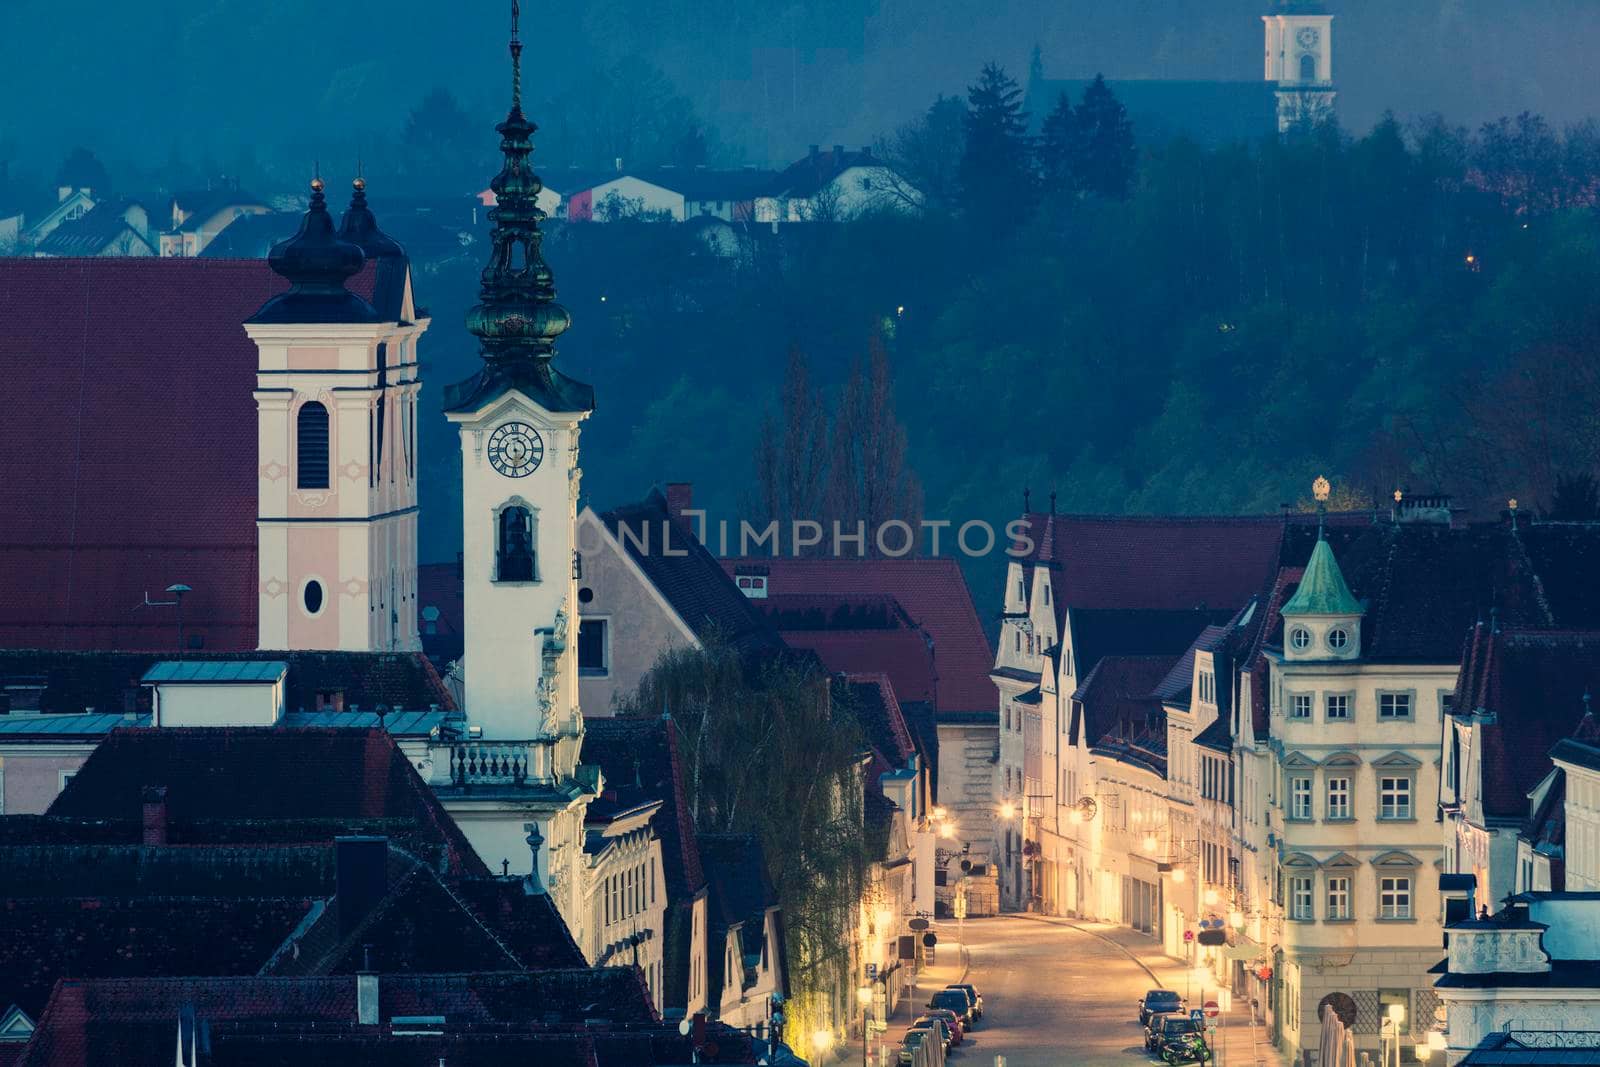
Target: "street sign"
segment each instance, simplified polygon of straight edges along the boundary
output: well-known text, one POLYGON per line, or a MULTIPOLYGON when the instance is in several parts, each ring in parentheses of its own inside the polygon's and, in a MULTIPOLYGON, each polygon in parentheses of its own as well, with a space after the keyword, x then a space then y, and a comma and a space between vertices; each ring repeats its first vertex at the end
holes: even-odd
POLYGON ((919 932, 926 930, 929 925, 928 919, 919 917, 911 919, 908 923, 909 929, 919 932))
POLYGON ((1203 1010, 1207 1018, 1216 1018, 1219 1012, 1219 1006, 1216 1000, 1208 1000, 1204 1002, 1203 1010))
POLYGON ((1186 929, 1183 934, 1183 938, 1186 943, 1194 940, 1195 935, 1193 930, 1186 929))
POLYGON ((876 963, 868 963, 866 966, 866 976, 869 981, 877 979, 878 967, 876 963))
POLYGON ((923 944, 928 947, 934 947, 938 942, 937 935, 931 932, 923 934, 923 944))

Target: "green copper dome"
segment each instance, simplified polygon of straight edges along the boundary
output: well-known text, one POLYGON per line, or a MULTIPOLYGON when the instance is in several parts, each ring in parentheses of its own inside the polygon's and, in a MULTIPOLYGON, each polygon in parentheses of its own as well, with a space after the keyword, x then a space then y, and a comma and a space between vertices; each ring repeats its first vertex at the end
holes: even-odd
POLYGON ((1325 538, 1319 537, 1305 569, 1303 577, 1294 596, 1282 607, 1281 614, 1286 617, 1293 615, 1350 616, 1363 615, 1363 609, 1351 592, 1325 538))

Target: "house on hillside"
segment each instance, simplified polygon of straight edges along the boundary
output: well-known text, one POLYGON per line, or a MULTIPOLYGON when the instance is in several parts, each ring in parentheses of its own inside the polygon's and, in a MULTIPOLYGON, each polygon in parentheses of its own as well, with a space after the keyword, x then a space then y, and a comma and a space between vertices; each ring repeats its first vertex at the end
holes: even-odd
POLYGON ((146 207, 135 201, 117 201, 105 200, 81 216, 63 222, 34 246, 34 255, 42 257, 133 256, 154 256, 156 251, 150 240, 150 220, 146 207))
POLYGON ((214 238, 240 217, 269 214, 272 209, 265 201, 240 191, 237 180, 220 182, 212 188, 179 192, 168 199, 166 215, 159 222, 159 233, 156 237, 158 252, 163 257, 179 257, 192 258, 203 253, 214 238))
POLYGON ((835 145, 827 152, 812 144, 807 155, 780 172, 754 200, 754 221, 764 223, 845 221, 872 211, 912 213, 920 209, 923 195, 866 146, 857 151, 847 151, 843 145, 835 145))
POLYGON ((36 247, 63 224, 80 218, 89 213, 99 202, 92 188, 72 185, 63 185, 58 188, 54 202, 42 202, 32 206, 24 206, 21 216, 21 225, 17 246, 19 250, 26 252, 36 247))

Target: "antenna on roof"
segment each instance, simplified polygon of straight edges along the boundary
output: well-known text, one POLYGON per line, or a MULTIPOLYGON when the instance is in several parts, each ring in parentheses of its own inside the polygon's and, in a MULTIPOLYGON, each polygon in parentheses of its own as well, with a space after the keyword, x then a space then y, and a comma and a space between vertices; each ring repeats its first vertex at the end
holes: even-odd
POLYGON ((176 607, 178 636, 177 649, 177 658, 181 659, 184 651, 184 633, 182 609, 182 601, 185 594, 193 591, 191 586, 181 583, 175 583, 166 587, 165 592, 172 595, 172 599, 156 601, 151 599, 148 591, 145 592, 142 604, 134 606, 135 611, 142 607, 171 606, 176 607))
POLYGON ((1029 512, 1030 504, 1031 490, 1025 486, 1023 493, 1024 501, 1023 511, 1025 516, 1029 512))
POLYGON ((1056 512, 1056 507, 1057 495, 1056 491, 1052 490, 1049 495, 1050 505, 1050 514, 1053 516, 1056 512))

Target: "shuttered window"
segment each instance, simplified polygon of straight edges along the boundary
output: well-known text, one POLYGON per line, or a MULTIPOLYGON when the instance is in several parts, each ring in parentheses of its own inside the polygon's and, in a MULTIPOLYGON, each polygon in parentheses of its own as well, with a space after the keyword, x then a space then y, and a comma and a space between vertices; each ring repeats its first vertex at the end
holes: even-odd
POLYGON ((329 422, 327 409, 320 402, 310 401, 300 407, 297 419, 297 487, 301 489, 329 489, 329 422))

